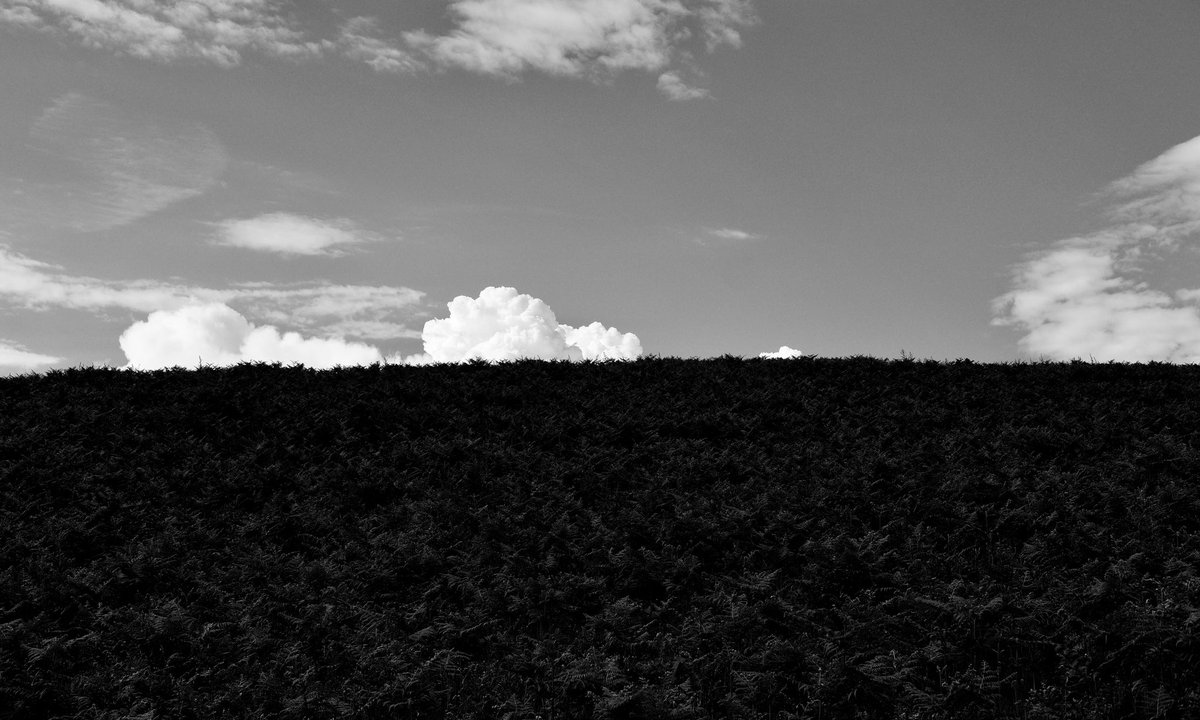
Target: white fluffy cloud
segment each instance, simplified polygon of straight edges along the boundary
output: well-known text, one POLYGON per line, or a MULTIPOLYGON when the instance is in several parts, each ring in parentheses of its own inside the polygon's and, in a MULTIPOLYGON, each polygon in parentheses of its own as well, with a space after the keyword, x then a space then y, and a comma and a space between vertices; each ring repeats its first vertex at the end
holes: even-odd
POLYGON ((0 341, 0 368, 5 369, 28 370, 63 361, 61 358, 30 352, 21 345, 0 341))
POLYGON ((558 323, 554 313, 542 300, 518 292, 512 287, 487 287, 475 298, 460 295, 448 304, 449 318, 426 321, 423 334, 425 355, 407 358, 410 363, 438 362, 463 362, 475 359, 498 361, 525 359, 558 360, 626 360, 638 358, 643 353, 639 339, 633 333, 622 333, 597 322, 577 328, 558 323))
POLYGON ((200 365, 226 366, 242 362, 261 362, 300 363, 309 367, 322 369, 343 365, 366 365, 383 361, 380 351, 372 346, 336 339, 306 338, 295 332, 280 333, 274 326, 255 326, 235 310, 221 303, 186 305, 178 309, 151 312, 146 321, 136 322, 122 333, 118 342, 128 361, 126 367, 132 369, 159 369, 177 366, 194 368, 200 365))
POLYGON ((757 357, 771 359, 786 359, 803 357, 804 355, 802 351, 794 349, 788 346, 784 345, 778 351, 772 352, 762 352, 757 357))
POLYGON ((71 36, 87 46, 116 51, 136 57, 161 61, 194 58, 226 66, 238 65, 247 50, 283 57, 302 57, 318 55, 330 46, 329 41, 309 40, 289 20, 276 0, 8 0, 11 7, 0 16, 0 20, 71 36))
POLYGON ((1139 362, 1149 361, 1200 362, 1200 291, 1184 288, 1169 292, 1153 288, 1143 278, 1148 264, 1156 258, 1167 261, 1200 232, 1200 137, 1176 146, 1109 187, 1109 194, 1114 200, 1108 213, 1112 225, 1089 235, 1059 241, 1046 250, 1034 255, 1014 271, 1014 289, 995 300, 995 324, 1015 326, 1025 331, 1019 345, 1029 353, 1062 360, 1077 358, 1139 362))
POLYGON ((324 220, 282 212, 262 215, 252 218, 226 220, 218 225, 219 233, 214 242, 218 244, 260 251, 288 254, 337 256, 345 254, 339 247, 358 244, 373 238, 356 227, 354 223, 346 219, 324 220))

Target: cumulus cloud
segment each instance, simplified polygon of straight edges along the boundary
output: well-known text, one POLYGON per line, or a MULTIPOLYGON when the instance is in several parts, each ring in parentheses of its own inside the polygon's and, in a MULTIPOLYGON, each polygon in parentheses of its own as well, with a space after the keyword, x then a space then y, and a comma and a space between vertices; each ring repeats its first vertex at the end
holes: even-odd
POLYGON ((63 308, 103 314, 114 309, 147 313, 159 310, 172 311, 188 305, 211 303, 235 303, 256 319, 274 323, 291 325, 310 332, 376 339, 411 337, 415 333, 396 321, 410 313, 423 297, 423 292, 403 287, 344 285, 316 282, 281 285, 268 283, 242 283, 229 288, 210 288, 142 279, 114 281, 66 273, 60 268, 16 253, 0 244, 0 298, 31 309, 63 308), (358 330, 367 331, 368 335, 357 335, 358 330))
POLYGON ((520 293, 510 287, 487 287, 475 298, 460 295, 448 304, 449 317, 426 322, 422 333, 425 354, 408 358, 411 364, 461 362, 477 359, 492 361, 527 359, 556 360, 626 360, 638 358, 643 353, 639 339, 633 333, 622 333, 597 322, 577 328, 558 323, 555 314, 542 300, 520 293))
POLYGON ((215 240, 217 244, 261 251, 288 254, 338 256, 345 254, 339 247, 354 245, 373 238, 357 228, 353 222, 345 219, 323 220, 283 212, 262 215, 254 218, 226 220, 218 225, 219 233, 215 240))
POLYGON ((758 355, 759 358, 776 359, 782 359, 799 358, 804 356, 803 352, 784 345, 778 351, 772 352, 763 352, 758 355))
POLYGON ((382 362, 383 356, 376 347, 339 339, 306 338, 295 332, 280 333, 274 326, 256 326, 235 310, 221 303, 187 305, 178 309, 151 312, 145 321, 136 322, 122 333, 118 342, 128 361, 124 367, 131 369, 158 369, 178 366, 195 368, 200 365, 226 366, 242 362, 262 362, 299 363, 309 367, 323 369, 337 366, 364 365, 382 362))
POLYGON ((61 358, 30 352, 23 346, 18 344, 0 341, 0 368, 15 370, 31 370, 35 368, 61 362, 61 358))
POLYGON ((164 121, 78 93, 66 93, 55 100, 30 128, 31 146, 73 170, 70 179, 56 182, 36 181, 25 178, 0 177, 0 184, 13 186, 6 215, 9 222, 29 222, 84 231, 100 230, 124 225, 183 200, 203 194, 216 183, 228 164, 226 149, 208 129, 195 124, 164 121))
POLYGON ((1014 270, 1013 289, 994 301, 994 324, 1020 327, 1025 333, 1018 342, 1025 351, 1054 359, 1093 358, 1097 360, 1200 362, 1200 290, 1180 288, 1170 292, 1151 287, 1145 277, 1148 265, 1157 260, 1166 263, 1200 232, 1200 137, 1176 146, 1109 186, 1108 226, 1093 234, 1061 240, 1032 256, 1014 270))
POLYGON ((88 46, 159 61, 193 58, 225 66, 238 65, 245 51, 254 51, 269 55, 296 58, 319 55, 330 45, 328 41, 309 40, 287 17, 276 0, 60 0, 10 0, 11 7, 0 16, 0 20, 71 37, 88 46))

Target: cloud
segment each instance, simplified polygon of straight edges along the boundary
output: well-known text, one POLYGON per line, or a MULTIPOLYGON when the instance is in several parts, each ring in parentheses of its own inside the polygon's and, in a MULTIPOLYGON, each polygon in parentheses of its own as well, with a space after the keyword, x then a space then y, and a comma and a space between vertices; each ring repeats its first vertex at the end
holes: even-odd
POLYGON ((0 8, 0 23, 6 23, 14 25, 19 25, 36 28, 41 25, 40 17, 31 8, 21 5, 17 5, 9 8, 0 8))
POLYGON ((762 235, 757 234, 734 228, 725 227, 721 228, 707 228, 701 228, 701 234, 691 236, 691 241, 702 246, 717 247, 729 247, 745 245, 762 239, 762 235))
POLYGON ((475 299, 460 295, 448 304, 449 318, 426 321, 423 333, 425 355, 407 358, 413 364, 432 362, 461 362, 477 359, 496 361, 524 359, 559 360, 625 360, 638 358, 643 351, 639 340, 633 333, 623 333, 598 323, 576 328, 558 323, 553 311, 542 301, 508 287, 487 287, 475 299))
POLYGON ((210 303, 237 303, 245 312, 258 319, 331 335, 358 337, 356 329, 368 330, 372 339, 411 337, 414 333, 395 321, 398 316, 408 315, 424 294, 406 287, 343 285, 316 282, 281 285, 268 283, 245 283, 221 289, 145 280, 112 281, 62 272, 61 268, 29 258, 0 245, 0 298, 31 309, 64 308, 101 314, 115 309, 147 313, 160 310, 171 311, 188 305, 210 303), (386 336, 387 328, 393 328, 397 334, 386 336))
POLYGON ((1200 137, 1176 146, 1109 186, 1108 226, 1092 234, 1061 240, 1033 255, 1013 271, 1013 289, 993 301, 994 324, 1018 327, 1025 332, 1018 343, 1027 352, 1056 359, 1091 358, 1098 360, 1200 362, 1200 290, 1183 288, 1170 292, 1152 288, 1144 278, 1149 265, 1157 260, 1166 268, 1175 263, 1186 241, 1195 239, 1200 228, 1200 137))
MULTIPOLYGON (((552 75, 602 78, 624 70, 661 71, 680 58, 691 57, 695 38, 703 38, 703 51, 711 52, 721 45, 741 46, 740 29, 758 21, 750 0, 499 0, 453 0, 449 8, 456 27, 446 34, 434 36, 421 30, 404 34, 408 47, 425 55, 434 65, 515 79, 530 69, 552 75)), ((667 73, 658 80, 663 92, 697 96, 704 91, 686 86, 677 73, 667 73)))
POLYGON ((215 241, 217 244, 261 251, 289 254, 338 256, 346 254, 338 246, 355 245, 374 238, 359 230, 354 223, 346 219, 324 220, 286 213, 273 213, 247 219, 227 220, 218 225, 219 234, 215 241))
POLYGON ((151 312, 145 321, 136 322, 120 335, 119 344, 128 361, 124 367, 130 369, 158 369, 178 366, 194 368, 200 365, 226 366, 242 362, 262 362, 299 363, 308 367, 322 369, 338 366, 367 365, 383 361, 383 357, 377 348, 360 343, 347 342, 341 339, 306 338, 295 332, 280 333, 274 326, 255 326, 236 311, 221 302, 186 306, 175 310, 151 312))
POLYGON ((0 341, 0 368, 11 368, 21 370, 27 370, 61 362, 61 358, 29 352, 22 346, 18 344, 0 341))
POLYGON ((246 50, 279 57, 298 58, 317 56, 329 47, 330 42, 308 40, 280 10, 278 1, 265 0, 12 0, 12 7, 0 17, 1 21, 33 27, 74 38, 86 46, 113 51, 145 59, 164 61, 191 58, 226 66, 239 65, 246 50))
MULTIPOLYGON (((705 97, 708 92, 684 82, 677 68, 693 66, 695 56, 712 53, 722 46, 741 47, 743 30, 759 22, 752 0, 448 0, 446 14, 452 26, 443 33, 411 28, 390 39, 381 35, 376 17, 350 17, 328 38, 301 27, 296 16, 321 10, 264 0, 8 0, 11 6, 0 10, 0 22, 76 39, 82 45, 161 62, 189 59, 228 67, 240 64, 246 52, 298 60, 340 55, 386 73, 413 73, 429 69, 458 69, 515 80, 530 71, 600 80, 630 70, 658 73, 660 91, 675 100, 705 97)), ((309 22, 314 28, 328 23, 309 22)))
POLYGON ((165 123, 75 92, 59 96, 30 128, 33 147, 71 170, 66 180, 32 180, 28 178, 0 178, 4 185, 14 185, 8 212, 9 222, 23 222, 89 231, 122 226, 185 199, 201 195, 214 185, 227 166, 228 158, 222 143, 203 126, 185 123, 165 123))
POLYGON ((339 42, 343 55, 350 59, 366 63, 378 72, 401 73, 413 73, 425 68, 424 64, 394 42, 378 37, 378 23, 374 18, 364 17, 356 17, 344 23, 340 31, 339 42))
POLYGON ((661 74, 658 79, 657 87, 660 92, 671 100, 680 101, 686 101, 711 97, 710 92, 706 89, 696 87, 686 84, 677 72, 672 71, 661 74))
POLYGON ((803 352, 784 345, 778 351, 772 352, 763 352, 758 355, 759 358, 776 359, 784 359, 799 358, 804 356, 803 352))
POLYGON ((716 239, 729 241, 740 242, 759 239, 761 236, 741 230, 732 228, 707 229, 706 227, 705 232, 716 239))

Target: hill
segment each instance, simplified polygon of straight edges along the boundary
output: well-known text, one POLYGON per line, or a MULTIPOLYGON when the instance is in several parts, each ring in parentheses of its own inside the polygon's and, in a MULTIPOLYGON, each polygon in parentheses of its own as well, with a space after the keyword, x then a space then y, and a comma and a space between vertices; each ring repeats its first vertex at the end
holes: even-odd
POLYGON ((149 372, 79 369, 0 379, 0 717, 285 718, 1185 718, 1200 710, 1200 366, 1068 363, 1006 365, 848 359, 744 360, 730 357, 704 360, 651 358, 627 363, 518 363, 314 370, 266 365, 149 372))

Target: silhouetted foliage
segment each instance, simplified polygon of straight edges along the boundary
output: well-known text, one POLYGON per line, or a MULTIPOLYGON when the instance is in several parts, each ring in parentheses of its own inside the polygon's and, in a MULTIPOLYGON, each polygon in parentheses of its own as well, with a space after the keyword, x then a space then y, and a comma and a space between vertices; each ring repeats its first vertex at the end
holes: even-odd
POLYGON ((629 363, 519 363, 314 370, 265 364, 153 372, 79 369, 0 379, 0 717, 9 718, 645 718, 1190 718, 1200 712, 1200 366, 1062 363, 1004 365, 851 359, 746 360, 645 359, 629 363))

